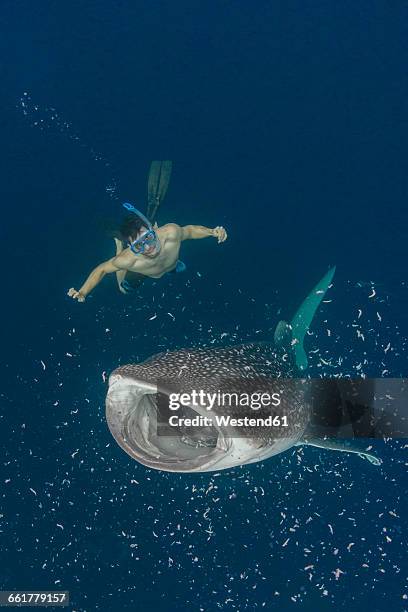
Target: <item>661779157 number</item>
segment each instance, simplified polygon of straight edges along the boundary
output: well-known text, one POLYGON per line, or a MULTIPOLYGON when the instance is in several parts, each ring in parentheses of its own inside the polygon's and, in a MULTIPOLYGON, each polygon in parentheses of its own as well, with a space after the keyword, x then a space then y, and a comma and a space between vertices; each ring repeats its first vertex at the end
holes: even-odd
POLYGON ((41 591, 31 590, 29 591, 0 591, 0 606, 16 607, 31 606, 46 606, 65 606, 69 605, 69 592, 61 591, 41 591))

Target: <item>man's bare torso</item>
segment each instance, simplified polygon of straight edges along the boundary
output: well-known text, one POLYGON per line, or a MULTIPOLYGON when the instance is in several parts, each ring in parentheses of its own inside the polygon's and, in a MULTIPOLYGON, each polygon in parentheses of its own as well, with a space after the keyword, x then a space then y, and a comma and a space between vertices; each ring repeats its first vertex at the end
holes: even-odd
MULTIPOLYGON (((165 274, 175 269, 177 264, 181 242, 185 240, 193 240, 211 237, 216 238, 219 244, 224 242, 227 238, 227 233, 224 227, 218 226, 211 228, 199 225, 186 225, 181 227, 173 222, 160 228, 154 227, 159 244, 150 244, 145 243, 143 254, 135 255, 130 248, 122 250, 122 243, 116 238, 117 255, 95 267, 79 290, 72 287, 68 290, 68 295, 79 302, 84 302, 87 296, 107 273, 116 273, 118 284, 121 291, 126 292, 123 283, 127 272, 133 272, 156 279, 160 278, 165 274)), ((135 250, 138 241, 129 236, 128 238, 135 250)))
POLYGON ((144 255, 135 255, 129 247, 125 249, 118 255, 114 259, 112 263, 120 269, 139 273, 152 278, 159 278, 175 268, 178 259, 181 242, 181 231, 180 227, 174 224, 168 224, 156 230, 157 235, 160 242, 160 252, 152 256, 144 255))

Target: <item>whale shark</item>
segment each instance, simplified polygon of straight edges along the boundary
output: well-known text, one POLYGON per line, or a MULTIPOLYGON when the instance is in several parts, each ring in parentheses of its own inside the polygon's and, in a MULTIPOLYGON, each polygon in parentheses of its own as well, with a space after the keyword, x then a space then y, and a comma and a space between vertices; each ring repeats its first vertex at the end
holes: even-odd
POLYGON ((335 271, 334 266, 319 281, 299 307, 290 323, 278 321, 272 342, 255 342, 227 347, 184 349, 162 352, 141 363, 120 366, 110 374, 106 403, 106 417, 108 426, 115 440, 128 455, 148 468, 180 473, 217 471, 264 460, 298 446, 314 446, 336 451, 353 453, 377 466, 382 462, 367 449, 367 442, 316 435, 316 425, 313 421, 313 397, 310 382, 304 374, 309 364, 303 342, 326 292, 331 286, 335 271), (221 404, 220 397, 243 394, 247 397, 259 387, 268 397, 277 399, 274 405, 253 411, 246 406, 221 404), (173 411, 169 406, 175 391, 178 398, 184 395, 187 399, 173 411), (200 388, 200 396, 192 401, 193 391, 200 388), (209 397, 213 401, 209 410, 209 397))

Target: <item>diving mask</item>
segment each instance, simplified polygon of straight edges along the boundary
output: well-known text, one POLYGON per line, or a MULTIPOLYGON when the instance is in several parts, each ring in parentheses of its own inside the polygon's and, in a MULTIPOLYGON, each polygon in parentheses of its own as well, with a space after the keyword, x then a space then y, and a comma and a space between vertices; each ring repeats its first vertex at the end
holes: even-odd
POLYGON ((131 250, 135 255, 144 254, 146 250, 152 248, 156 248, 160 251, 160 243, 156 232, 153 228, 149 220, 137 209, 133 205, 129 203, 124 203, 123 206, 125 208, 129 211, 135 214, 143 221, 144 225, 148 228, 146 232, 141 236, 128 244, 131 250))

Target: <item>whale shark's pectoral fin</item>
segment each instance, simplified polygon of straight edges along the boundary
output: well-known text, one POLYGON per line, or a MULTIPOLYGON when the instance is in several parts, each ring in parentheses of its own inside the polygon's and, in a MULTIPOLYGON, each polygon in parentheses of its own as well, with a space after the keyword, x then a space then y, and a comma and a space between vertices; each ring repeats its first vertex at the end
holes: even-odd
POLYGON ((356 454, 361 458, 367 460, 374 465, 379 466, 382 462, 382 460, 371 453, 367 451, 367 441, 363 442, 355 439, 351 440, 346 439, 326 438, 318 438, 316 439, 310 439, 300 440, 296 445, 307 445, 329 450, 331 450, 356 454))
POLYGON ((303 345, 305 336, 311 324, 315 314, 329 287, 332 281, 336 268, 332 267, 324 276, 314 288, 302 303, 295 314, 290 324, 284 321, 279 321, 275 330, 274 339, 276 345, 287 349, 291 347, 294 353, 296 366, 300 370, 306 370, 309 362, 303 345))

